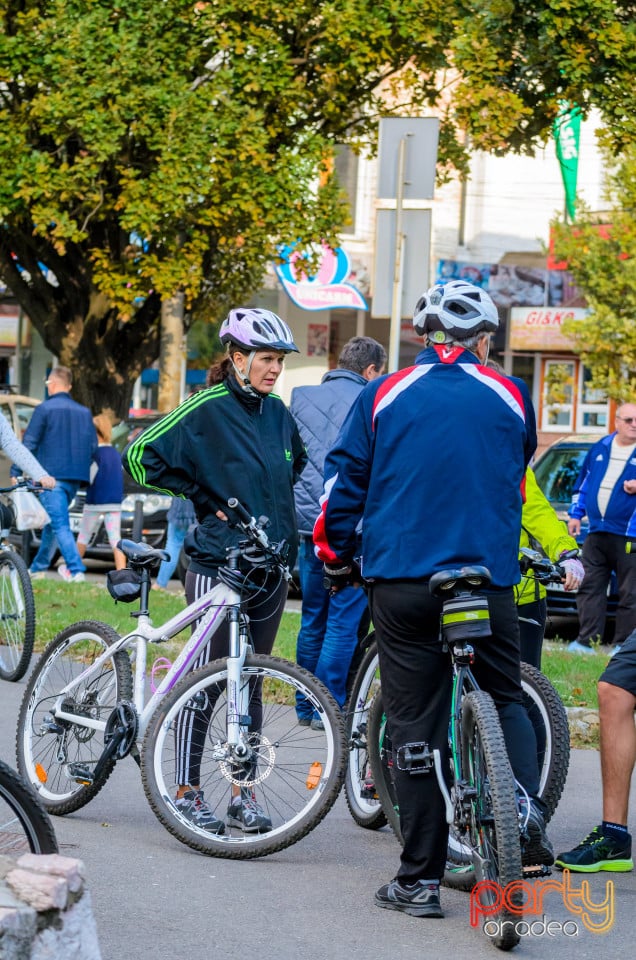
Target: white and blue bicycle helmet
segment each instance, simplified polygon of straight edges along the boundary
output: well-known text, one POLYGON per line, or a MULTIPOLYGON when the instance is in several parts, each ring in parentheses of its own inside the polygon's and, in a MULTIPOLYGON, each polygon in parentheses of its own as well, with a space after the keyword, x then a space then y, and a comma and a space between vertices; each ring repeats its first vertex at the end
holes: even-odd
POLYGON ((414 310, 413 325, 416 333, 421 336, 425 334, 430 342, 437 343, 468 339, 481 333, 492 333, 498 329, 499 321, 497 309, 490 295, 483 289, 467 281, 461 280, 454 280, 447 283, 433 285, 418 301, 414 310))
POLYGON ((249 351, 272 349, 287 352, 300 352, 293 340, 293 335, 288 325, 277 315, 271 311, 256 307, 232 309, 222 324, 219 333, 221 342, 226 345, 232 343, 249 351))

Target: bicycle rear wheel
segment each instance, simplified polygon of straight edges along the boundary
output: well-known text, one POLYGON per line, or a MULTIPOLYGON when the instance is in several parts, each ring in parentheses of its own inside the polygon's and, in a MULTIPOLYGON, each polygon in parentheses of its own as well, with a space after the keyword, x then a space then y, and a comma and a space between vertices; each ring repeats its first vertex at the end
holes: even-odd
POLYGON ((16 681, 22 678, 28 668, 33 650, 35 631, 35 607, 32 587, 26 564, 20 556, 9 549, 1 549, 0 554, 0 678, 10 681, 16 681))
POLYGON ((346 732, 349 749, 344 786, 347 805, 354 820, 363 828, 376 830, 387 824, 387 819, 378 796, 369 761, 368 738, 368 717, 369 709, 375 695, 379 689, 379 666, 376 642, 372 640, 361 660, 355 675, 344 711, 346 732))
POLYGON ((142 781, 151 807, 162 824, 179 840, 203 854, 233 859, 249 859, 264 856, 283 849, 305 836, 323 819, 336 800, 342 784, 347 753, 342 714, 326 688, 309 671, 280 658, 252 654, 246 658, 241 677, 248 715, 256 685, 263 686, 262 724, 259 731, 247 734, 251 754, 241 763, 229 757, 226 732, 227 704, 226 694, 227 672, 226 660, 217 660, 183 678, 160 704, 150 720, 142 746, 142 781), (214 816, 225 822, 233 786, 251 790, 273 825, 268 832, 248 833, 226 824, 224 834, 212 834, 184 817, 176 806, 177 766, 182 754, 177 750, 176 731, 195 722, 197 710, 211 716, 202 750, 199 786, 214 816), (308 699, 325 726, 322 731, 298 724, 295 707, 297 693, 308 699))
POLYGON ((10 768, 4 762, 0 762, 0 855, 18 856, 28 852, 39 854, 50 854, 59 852, 54 831, 50 819, 31 788, 10 768))
MULTIPOLYGON (((119 636, 108 624, 92 621, 82 621, 67 627, 51 641, 38 661, 28 682, 19 712, 16 744, 18 768, 21 775, 34 789, 48 812, 61 815, 80 809, 98 793, 114 769, 115 759, 110 760, 98 778, 89 784, 78 782, 77 775, 83 770, 92 771, 104 748, 104 731, 55 718, 55 706, 61 690, 95 662, 119 636)), ((63 700, 64 712, 95 720, 107 720, 118 701, 132 698, 132 669, 127 652, 119 651, 104 662, 99 670, 86 679, 63 700)))
POLYGON ((507 950, 515 946, 520 938, 514 925, 522 919, 520 894, 513 894, 511 901, 516 910, 508 909, 504 895, 508 884, 522 879, 520 836, 514 776, 507 756, 503 734, 494 702, 485 691, 477 690, 465 695, 462 702, 460 730, 461 763, 462 767, 460 781, 465 789, 462 809, 464 818, 462 840, 472 848, 478 881, 486 881, 479 891, 479 903, 494 910, 485 917, 484 932, 500 949, 507 950), (500 900, 504 905, 495 910, 500 900))
POLYGON ((548 678, 532 665, 521 662, 521 679, 523 691, 523 702, 534 728, 537 740, 540 785, 539 794, 546 808, 545 817, 547 823, 554 814, 563 792, 568 772, 570 756, 570 740, 567 714, 558 693, 548 678))

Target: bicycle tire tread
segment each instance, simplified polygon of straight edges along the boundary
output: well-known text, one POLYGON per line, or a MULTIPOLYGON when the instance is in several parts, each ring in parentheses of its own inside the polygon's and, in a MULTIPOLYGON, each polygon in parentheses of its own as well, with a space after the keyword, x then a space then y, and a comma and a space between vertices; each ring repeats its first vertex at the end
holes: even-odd
POLYGON ((31 788, 21 777, 6 764, 0 760, 0 796, 17 816, 25 831, 31 852, 37 854, 54 854, 59 852, 58 844, 53 827, 47 814, 31 788))
MULTIPOLYGON (((16 750, 18 770, 23 778, 32 786, 45 809, 51 815, 60 816, 77 811, 91 801, 102 789, 115 767, 116 760, 109 761, 104 768, 98 780, 87 786, 82 787, 65 800, 52 801, 40 795, 37 789, 37 785, 31 778, 23 744, 24 731, 29 721, 30 700, 41 676, 48 666, 51 656, 59 646, 67 641, 69 635, 80 632, 95 633, 109 645, 120 637, 112 626, 100 621, 80 621, 70 625, 59 633, 49 643, 38 660, 29 680, 19 709, 16 739, 16 750)), ((132 700, 133 690, 132 672, 129 657, 123 650, 113 655, 117 677, 117 700, 132 700)))
POLYGON ((6 564, 14 567, 21 584, 25 609, 24 615, 25 621, 24 636, 22 642, 22 652, 19 660, 13 670, 6 670, 0 664, 0 678, 12 682, 22 679, 29 666, 33 652, 36 623, 36 611, 32 585, 27 566, 22 557, 11 549, 3 548, 0 552, 0 566, 6 564))
MULTIPOLYGON (((522 879, 520 837, 514 778, 506 750, 504 738, 496 708, 491 696, 482 689, 465 694, 462 702, 461 719, 461 752, 464 775, 469 766, 469 753, 473 730, 477 731, 488 775, 489 790, 493 811, 497 844, 497 869, 495 878, 503 888, 508 884, 522 879)), ((513 926, 522 916, 503 910, 498 916, 513 923, 491 939, 499 949, 508 950, 516 946, 520 938, 513 926)))
MULTIPOLYGON (((351 755, 354 749, 350 746, 349 755, 346 767, 344 785, 345 800, 350 813, 355 822, 364 829, 377 830, 385 826, 388 821, 380 801, 377 808, 372 813, 363 811, 358 801, 352 777, 351 766, 351 755)), ((352 728, 356 703, 360 694, 363 681, 373 663, 377 658, 377 643, 371 640, 355 672, 344 707, 345 725, 347 743, 351 744, 352 728)), ((368 713, 367 715, 367 741, 368 739, 368 713)))

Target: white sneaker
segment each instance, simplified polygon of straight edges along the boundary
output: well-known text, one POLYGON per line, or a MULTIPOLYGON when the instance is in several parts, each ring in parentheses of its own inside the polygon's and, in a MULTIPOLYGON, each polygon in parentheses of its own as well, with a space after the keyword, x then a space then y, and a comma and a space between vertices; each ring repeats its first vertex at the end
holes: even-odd
POLYGON ((29 575, 32 580, 41 580, 46 578, 46 573, 43 571, 35 571, 29 570, 29 575))
POLYGON ((65 563, 61 563, 57 568, 57 572, 64 581, 69 582, 85 582, 85 576, 83 572, 79 572, 75 574, 72 574, 65 563))

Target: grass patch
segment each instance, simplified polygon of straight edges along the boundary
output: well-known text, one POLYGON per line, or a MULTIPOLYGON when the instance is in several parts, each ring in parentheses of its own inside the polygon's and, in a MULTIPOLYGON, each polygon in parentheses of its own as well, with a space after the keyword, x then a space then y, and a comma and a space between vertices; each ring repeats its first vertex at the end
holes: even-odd
MULTIPOLYGON (((79 620, 97 620, 105 622, 121 634, 132 631, 135 621, 129 614, 137 608, 137 604, 114 603, 104 586, 90 583, 70 584, 47 579, 33 582, 36 610, 36 652, 41 652, 46 644, 62 629, 79 620)), ((598 708, 596 685, 608 659, 601 655, 589 657, 569 653, 561 642, 552 639, 543 646, 542 668, 557 690, 566 707, 598 708)), ((296 639, 300 626, 300 612, 286 612, 283 616, 273 650, 274 654, 295 662, 296 639)), ((184 608, 185 600, 183 596, 153 590, 151 596, 150 607, 153 620, 156 624, 166 621, 184 608)), ((149 652, 149 663, 159 656, 174 658, 190 633, 186 632, 170 643, 152 646, 149 652)), ((597 738, 594 733, 589 740, 573 731, 573 746, 597 746, 597 738)))
POLYGON ((544 645, 542 656, 542 670, 554 685, 566 707, 585 707, 591 709, 598 709, 597 682, 607 663, 608 657, 599 653, 595 656, 586 656, 569 652, 557 643, 551 642, 544 645))

